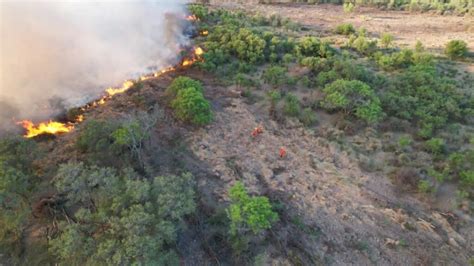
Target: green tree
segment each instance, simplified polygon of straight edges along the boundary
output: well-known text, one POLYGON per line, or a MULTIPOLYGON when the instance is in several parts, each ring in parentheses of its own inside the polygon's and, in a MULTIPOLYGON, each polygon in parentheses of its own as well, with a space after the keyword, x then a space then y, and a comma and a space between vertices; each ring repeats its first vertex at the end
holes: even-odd
POLYGON ((160 176, 150 180, 141 179, 129 169, 120 173, 111 168, 88 167, 81 163, 70 163, 61 165, 55 178, 56 189, 66 197, 69 206, 75 206, 70 210, 75 210, 68 222, 61 222, 59 226, 59 233, 50 242, 52 252, 62 264, 87 264, 96 265, 107 264, 122 265, 126 264, 157 265, 174 265, 179 262, 176 253, 170 248, 176 240, 176 233, 184 216, 193 213, 196 206, 194 200, 194 182, 191 174, 185 174, 178 176, 160 176))
POLYGON ((18 137, 8 136, 0 139, 0 248, 2 254, 8 259, 17 259, 20 254, 21 240, 23 231, 31 214, 30 200, 31 194, 35 186, 36 173, 34 163, 36 159, 39 155, 39 151, 35 142, 18 137))
POLYGON ((278 214, 272 211, 272 207, 267 197, 253 196, 254 197, 249 196, 244 186, 241 182, 236 182, 235 185, 230 188, 229 193, 231 204, 228 209, 228 215, 231 222, 230 227, 230 231, 232 235, 244 233, 250 230, 253 234, 257 234, 267 229, 271 228, 272 224, 278 220, 278 214))
POLYGON ((171 107, 174 109, 176 117, 181 120, 190 122, 197 125, 204 125, 210 123, 212 119, 212 115, 211 108, 209 103, 204 97, 202 93, 197 89, 193 87, 183 89, 179 90, 177 94, 175 99, 171 103, 171 107))
POLYGON ((128 148, 132 154, 138 161, 141 167, 144 167, 144 162, 142 156, 142 151, 144 147, 144 142, 149 139, 152 130, 158 121, 164 117, 163 110, 157 106, 154 106, 153 112, 149 113, 141 111, 130 115, 121 122, 120 125, 111 135, 114 140, 114 145, 124 146, 128 148))
POLYGON ((323 107, 332 110, 342 110, 346 113, 352 113, 357 117, 369 123, 374 123, 381 119, 383 114, 379 98, 376 96, 374 91, 366 83, 356 80, 346 81, 348 80, 337 80, 327 86, 322 90, 325 94, 323 102, 322 101, 323 107))
POLYGON ((203 87, 201 82, 190 78, 185 76, 182 76, 175 78, 172 82, 167 88, 165 92, 168 96, 175 97, 180 90, 185 89, 192 87, 201 92, 203 92, 203 87))

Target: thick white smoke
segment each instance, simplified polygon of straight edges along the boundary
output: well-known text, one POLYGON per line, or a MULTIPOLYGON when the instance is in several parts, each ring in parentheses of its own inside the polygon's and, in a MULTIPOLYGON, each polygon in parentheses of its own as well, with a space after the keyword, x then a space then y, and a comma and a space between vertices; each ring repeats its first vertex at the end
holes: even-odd
POLYGON ((149 66, 162 67, 172 64, 179 51, 179 46, 186 41, 182 34, 181 17, 185 15, 184 1, 167 0, 101 1, 65 1, 58 0, 40 1, 28 0, 24 1, 8 0, 0 1, 0 124, 9 123, 11 118, 38 118, 50 98, 56 96, 67 99, 66 105, 75 105, 83 103, 88 96, 100 94, 107 86, 115 85, 146 71, 149 66))

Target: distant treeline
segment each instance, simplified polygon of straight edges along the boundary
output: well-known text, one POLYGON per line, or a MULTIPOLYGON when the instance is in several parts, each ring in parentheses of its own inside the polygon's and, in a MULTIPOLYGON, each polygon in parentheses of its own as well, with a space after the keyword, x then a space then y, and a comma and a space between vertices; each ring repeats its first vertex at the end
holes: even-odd
POLYGON ((350 3, 361 6, 373 6, 407 10, 420 12, 421 11, 437 10, 442 12, 451 11, 455 11, 456 13, 469 14, 474 15, 474 0, 260 0, 259 3, 304 3, 313 4, 326 3, 339 4, 350 3))

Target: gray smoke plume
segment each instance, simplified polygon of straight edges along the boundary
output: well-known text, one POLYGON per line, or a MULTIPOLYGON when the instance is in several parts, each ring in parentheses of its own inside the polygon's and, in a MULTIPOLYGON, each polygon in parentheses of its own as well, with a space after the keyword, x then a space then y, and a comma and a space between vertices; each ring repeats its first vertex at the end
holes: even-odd
POLYGON ((58 96, 66 99, 66 106, 78 105, 101 93, 107 86, 116 85, 127 79, 136 77, 138 73, 145 73, 147 68, 151 66, 159 68, 172 64, 179 52, 179 47, 185 43, 186 39, 182 34, 182 18, 185 14, 184 1, 164 0, 147 1, 143 0, 105 1, 74 1, 70 0, 44 1, 30 1, 2 0, 0 4, 0 126, 10 122, 12 114, 17 119, 43 117, 52 111, 45 107, 50 99, 58 96))

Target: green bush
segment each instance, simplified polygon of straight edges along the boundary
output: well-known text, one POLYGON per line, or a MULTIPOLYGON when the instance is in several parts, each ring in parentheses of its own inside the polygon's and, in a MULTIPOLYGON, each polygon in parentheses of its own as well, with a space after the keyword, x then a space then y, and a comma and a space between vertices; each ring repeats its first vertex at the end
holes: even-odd
POLYGON ((423 53, 425 50, 425 48, 422 42, 418 40, 415 45, 415 52, 418 53, 423 53))
POLYGON ((376 96, 374 91, 366 83, 356 80, 336 80, 324 88, 323 91, 325 94, 322 104, 324 108, 331 110, 342 110, 346 113, 352 113, 357 117, 369 123, 374 123, 381 119, 383 114, 379 98, 376 96))
POLYGON ((247 231, 251 231, 253 234, 257 234, 267 229, 271 228, 272 224, 278 220, 278 214, 274 212, 268 198, 255 196, 253 197, 249 196, 244 186, 241 182, 236 182, 235 185, 230 188, 229 193, 231 204, 227 210, 230 221, 230 231, 231 235, 245 234, 247 231))
POLYGON ((431 139, 425 142, 425 149, 429 152, 433 154, 441 154, 444 150, 445 143, 443 139, 439 138, 431 138, 431 139))
POLYGON ((297 44, 295 50, 296 48, 296 51, 299 56, 307 57, 314 56, 320 56, 320 51, 321 41, 315 37, 303 37, 297 44))
POLYGON ((385 70, 393 70, 402 68, 406 68, 414 64, 415 64, 415 59, 417 64, 431 64, 431 58, 424 54, 414 54, 412 50, 404 49, 399 52, 391 53, 393 54, 384 55, 378 52, 375 55, 376 61, 380 67, 381 67, 385 70))
POLYGON ((190 122, 197 125, 204 125, 210 123, 212 119, 212 115, 211 108, 209 103, 204 97, 202 93, 197 89, 193 87, 190 87, 185 89, 179 90, 177 94, 175 99, 171 101, 171 106, 174 110, 177 118, 184 121, 190 122))
POLYGON ((349 2, 350 3, 345 3, 343 4, 343 8, 344 12, 348 13, 352 13, 354 10, 355 9, 355 5, 354 4, 349 2))
POLYGON ((193 213, 196 207, 194 200, 194 184, 193 177, 189 174, 184 174, 180 176, 159 176, 151 180, 137 178, 136 174, 129 170, 123 173, 119 173, 111 168, 88 167, 81 163, 71 163, 61 165, 55 178, 55 185, 59 192, 66 197, 67 205, 74 207, 69 209, 71 218, 67 221, 60 222, 58 228, 59 232, 49 242, 51 251, 63 265, 130 265, 134 264, 151 265, 176 265, 179 261, 176 252, 171 248, 176 240, 178 231, 184 216, 193 213))
POLYGON ((375 40, 368 40, 366 36, 362 34, 361 33, 358 37, 354 37, 349 39, 349 45, 353 48, 358 52, 363 55, 369 56, 373 54, 377 49, 377 41, 375 40))
POLYGON ((335 33, 345 35, 349 35, 355 33, 356 31, 353 25, 349 23, 345 23, 337 25, 335 29, 335 33))
POLYGON ((290 93, 288 93, 285 97, 284 108, 284 112, 286 115, 295 117, 299 115, 300 113, 300 103, 297 97, 294 95, 290 93))
POLYGON ((112 132, 118 127, 118 124, 101 120, 87 120, 80 129, 79 135, 76 142, 76 146, 81 152, 90 153, 105 153, 110 150, 113 143, 113 139, 111 136, 112 132))
POLYGON ((245 28, 241 28, 237 34, 231 36, 230 42, 226 44, 230 49, 231 53, 232 53, 240 59, 253 64, 260 62, 264 57, 264 50, 266 46, 265 40, 260 37, 249 29, 245 28))
POLYGON ((423 136, 422 137, 429 138, 434 130, 438 129, 444 126, 447 121, 458 121, 466 114, 470 112, 470 96, 465 96, 456 87, 455 81, 442 76, 433 65, 416 65, 409 68, 405 71, 393 77, 387 85, 387 89, 382 96, 382 101, 385 112, 390 115, 417 123, 423 136))
POLYGON ((282 67, 276 66, 272 66, 264 70, 262 75, 262 79, 263 79, 265 83, 272 85, 275 88, 281 85, 288 80, 287 73, 287 69, 282 67))
POLYGON ((474 188, 474 150, 471 148, 461 152, 457 152, 450 154, 446 162, 446 166, 445 167, 444 172, 457 179, 465 186, 464 189, 467 190, 474 188))
POLYGON ((315 113, 312 109, 308 107, 309 108, 304 108, 302 112, 301 113, 299 120, 306 126, 311 126, 315 124, 317 120, 315 113))
POLYGON ((463 58, 467 55, 467 51, 468 51, 466 42, 461 40, 452 40, 446 44, 445 51, 444 51, 447 56, 452 59, 456 59, 463 58))
POLYGON ((430 181, 424 180, 420 180, 418 184, 418 190, 423 193, 428 193, 432 192, 433 188, 429 182, 430 181))
POLYGON ((412 144, 412 138, 408 135, 403 135, 405 136, 400 136, 400 138, 398 140, 398 146, 399 146, 401 150, 405 150, 404 149, 412 144))
POLYGON ((392 44, 394 39, 393 35, 392 35, 388 33, 383 33, 381 37, 380 43, 381 41, 381 46, 384 48, 389 48, 392 44))
POLYGON ((197 89, 198 91, 203 92, 203 87, 201 82, 190 78, 185 76, 181 76, 176 78, 175 78, 172 82, 167 88, 165 92, 167 96, 175 97, 180 90, 192 87, 193 88, 197 89))

